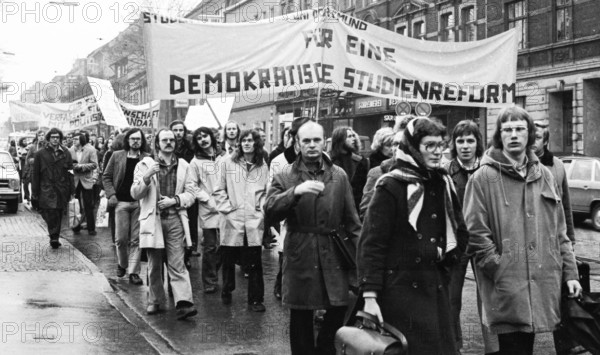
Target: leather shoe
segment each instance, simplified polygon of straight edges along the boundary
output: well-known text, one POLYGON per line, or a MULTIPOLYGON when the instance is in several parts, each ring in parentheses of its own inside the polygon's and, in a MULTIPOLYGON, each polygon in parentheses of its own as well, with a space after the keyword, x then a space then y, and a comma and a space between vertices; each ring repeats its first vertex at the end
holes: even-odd
POLYGON ((197 315, 197 311, 194 306, 187 306, 189 307, 184 307, 177 309, 177 319, 180 320, 184 320, 190 317, 197 315))
POLYGON ((131 284, 138 285, 143 285, 143 282, 139 276, 140 275, 134 274, 130 274, 129 277, 129 281, 131 284))
POLYGON ((119 266, 121 265, 117 265, 117 277, 121 277, 125 276, 126 272, 126 269, 121 267, 119 266))
POLYGON ((249 310, 253 311, 254 312, 265 312, 266 308, 265 307, 262 303, 258 302, 254 302, 254 303, 248 305, 249 310))
POLYGON ((94 236, 97 235, 97 232, 94 230, 90 231, 88 231, 88 233, 90 236, 94 236))
POLYGON ((231 304, 232 300, 232 294, 230 293, 222 293, 221 295, 222 303, 226 305, 227 305, 231 304))
POLYGON ((160 309, 160 306, 157 304, 151 304, 147 306, 147 310, 146 310, 148 315, 153 315, 158 313, 160 309))
POLYGON ((50 241, 50 245, 52 249, 56 249, 60 247, 62 245, 59 241, 58 239, 53 239, 51 240, 50 241))

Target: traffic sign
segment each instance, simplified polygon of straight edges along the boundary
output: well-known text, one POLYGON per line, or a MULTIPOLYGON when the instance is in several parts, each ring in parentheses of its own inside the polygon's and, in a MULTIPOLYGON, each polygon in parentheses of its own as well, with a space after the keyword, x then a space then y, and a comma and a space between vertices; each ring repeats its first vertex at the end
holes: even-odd
POLYGON ((415 112, 417 116, 426 117, 427 117, 431 114, 432 110, 432 108, 431 104, 423 102, 419 102, 415 107, 415 112))
POLYGON ((395 111, 398 116, 403 116, 411 114, 412 110, 412 108, 409 102, 403 101, 401 101, 397 103, 395 107, 395 111))

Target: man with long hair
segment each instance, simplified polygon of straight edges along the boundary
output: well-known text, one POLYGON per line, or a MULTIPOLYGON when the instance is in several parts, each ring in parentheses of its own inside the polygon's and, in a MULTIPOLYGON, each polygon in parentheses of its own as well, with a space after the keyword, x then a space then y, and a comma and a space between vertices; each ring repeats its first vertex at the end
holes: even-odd
MULTIPOLYGON (((75 184, 76 196, 82 199, 85 218, 87 225, 88 234, 93 236, 96 235, 95 224, 96 217, 94 211, 94 194, 93 187, 97 178, 97 172, 99 167, 97 154, 95 148, 90 145, 88 140, 89 134, 86 132, 80 132, 74 136, 74 145, 69 150, 74 161, 73 171, 75 184)), ((73 228, 74 233, 79 233, 81 226, 77 226, 73 228)))
POLYGON ((196 315, 197 311, 193 303, 193 297, 189 274, 184 264, 184 241, 191 246, 187 217, 187 208, 194 202, 193 185, 187 178, 189 165, 185 160, 175 156, 176 138, 170 129, 160 129, 155 138, 155 158, 146 157, 137 164, 134 173, 134 180, 130 191, 133 198, 140 202, 140 237, 140 248, 147 248, 148 260, 148 297, 147 314, 153 315, 158 313, 162 304, 166 301, 162 269, 164 251, 168 262, 167 267, 177 311, 177 319, 182 320, 196 315))
POLYGON ((202 262, 202 280, 205 294, 216 293, 218 281, 217 273, 219 261, 217 250, 219 245, 219 232, 220 216, 215 207, 216 203, 214 196, 214 192, 220 176, 219 167, 225 155, 218 145, 214 131, 206 127, 199 127, 193 134, 192 144, 196 155, 190 164, 188 179, 194 183, 196 201, 199 205, 198 213, 202 230, 202 240, 201 244, 203 253, 202 262))
POLYGON ((263 144, 259 134, 256 130, 247 130, 240 134, 240 147, 233 155, 225 158, 220 170, 220 177, 214 193, 218 211, 222 214, 224 221, 221 233, 223 287, 221 295, 224 304, 230 304, 232 297, 231 293, 235 288, 235 261, 239 260, 244 271, 248 273, 248 306, 251 311, 258 312, 264 312, 264 285, 261 255, 264 223, 263 203, 266 197, 268 178, 268 168, 264 158, 263 144))
POLYGON ((47 133, 45 139, 49 144, 41 148, 35 153, 31 169, 32 187, 32 204, 38 208, 42 217, 47 224, 51 247, 56 250, 61 244, 59 241, 63 215, 71 196, 74 192, 73 177, 69 170, 72 169, 73 163, 68 149, 60 144, 63 139, 63 132, 57 128, 52 128, 47 133))
POLYGON ((349 127, 338 127, 333 131, 331 141, 332 145, 330 157, 333 163, 341 167, 345 172, 350 180, 356 208, 358 209, 362 198, 363 190, 367 179, 367 175, 369 171, 369 160, 359 155, 359 136, 349 127))
POLYGON ((139 218, 140 214, 139 203, 131 195, 130 190, 133 183, 135 166, 143 159, 148 156, 146 152, 147 144, 143 132, 138 128, 132 128, 125 134, 123 142, 124 149, 112 153, 103 174, 103 183, 109 207, 115 210, 115 242, 117 254, 117 276, 122 277, 129 271, 129 282, 136 285, 144 284, 139 275, 141 267, 141 252, 139 246, 139 218))

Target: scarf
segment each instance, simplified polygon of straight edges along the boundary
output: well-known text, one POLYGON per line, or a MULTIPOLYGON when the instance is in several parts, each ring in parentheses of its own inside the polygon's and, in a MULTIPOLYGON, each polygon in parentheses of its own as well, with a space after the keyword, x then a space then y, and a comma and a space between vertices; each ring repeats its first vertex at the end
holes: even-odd
MULTIPOLYGON (((395 154, 396 164, 394 168, 388 173, 381 177, 388 176, 407 183, 407 206, 409 219, 409 223, 417 232, 417 221, 423 206, 424 196, 424 189, 423 182, 437 176, 441 177, 445 185, 444 193, 446 236, 446 246, 445 251, 438 247, 438 256, 441 260, 446 253, 457 247, 457 241, 456 237, 457 227, 457 222, 455 218, 455 207, 453 204, 452 193, 456 194, 454 186, 451 179, 443 168, 432 170, 423 168, 424 165, 416 162, 422 159, 418 151, 416 156, 405 153, 402 149, 398 149, 395 154)), ((410 151, 415 149, 409 146, 410 151)))

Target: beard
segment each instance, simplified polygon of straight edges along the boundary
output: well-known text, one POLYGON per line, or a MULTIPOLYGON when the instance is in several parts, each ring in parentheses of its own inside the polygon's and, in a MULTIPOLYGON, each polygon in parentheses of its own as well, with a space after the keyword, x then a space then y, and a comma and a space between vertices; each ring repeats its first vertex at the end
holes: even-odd
POLYGON ((359 150, 357 145, 356 144, 356 143, 352 145, 348 145, 347 143, 344 143, 344 148, 347 152, 352 153, 357 153, 359 150))

